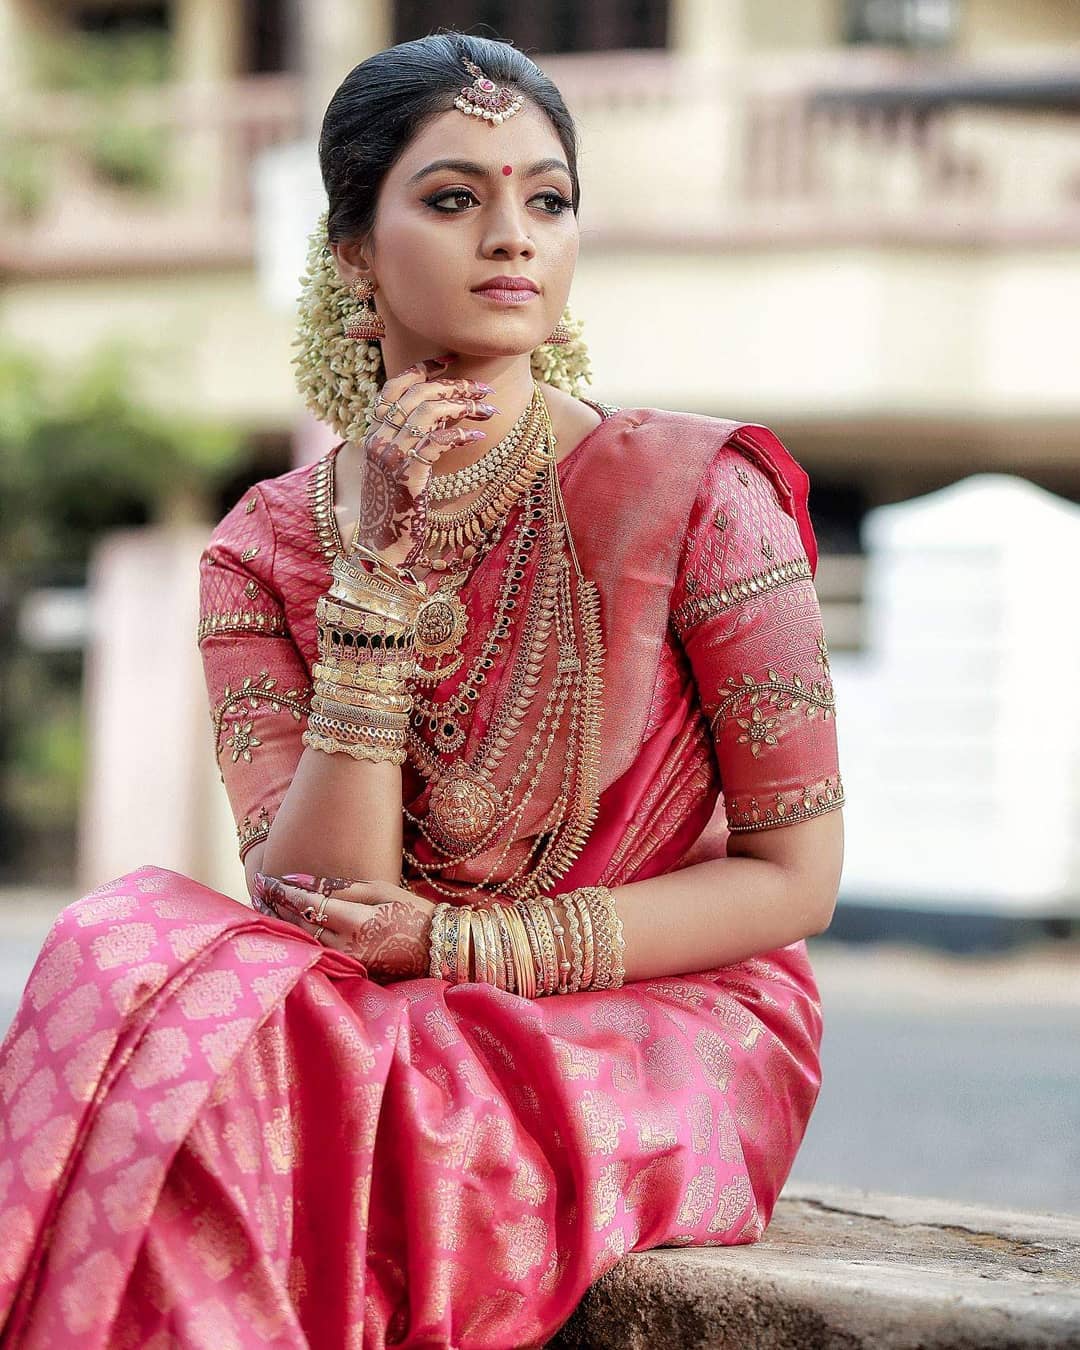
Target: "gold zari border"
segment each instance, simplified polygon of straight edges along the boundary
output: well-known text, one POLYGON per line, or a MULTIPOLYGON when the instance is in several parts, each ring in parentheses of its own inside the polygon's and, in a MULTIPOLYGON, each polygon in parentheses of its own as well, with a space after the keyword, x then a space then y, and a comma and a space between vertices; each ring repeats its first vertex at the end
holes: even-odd
POLYGON ((741 806, 739 798, 724 802, 729 831, 733 833, 742 833, 792 824, 823 814, 843 805, 845 801, 845 791, 839 770, 835 778, 825 777, 821 791, 814 792, 809 786, 793 790, 799 794, 793 804, 785 801, 783 793, 776 793, 773 805, 761 806, 756 797, 751 796, 748 806, 741 806))
POLYGON ((239 610, 228 612, 211 612, 204 615, 198 623, 196 643, 200 644, 209 636, 232 632, 255 632, 273 636, 284 636, 286 631, 284 616, 278 613, 271 613, 249 610, 239 610))
POLYGON ((807 557, 801 557, 767 569, 750 577, 732 582, 717 592, 691 597, 673 611, 671 620, 681 640, 694 626, 739 603, 750 595, 759 594, 803 579, 812 580, 812 572, 807 557))

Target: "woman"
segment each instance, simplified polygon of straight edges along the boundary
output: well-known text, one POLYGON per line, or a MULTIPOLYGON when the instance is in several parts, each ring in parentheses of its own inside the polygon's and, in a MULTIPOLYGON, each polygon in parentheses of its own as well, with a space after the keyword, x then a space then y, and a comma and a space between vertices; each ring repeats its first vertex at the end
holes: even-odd
POLYGON ((820 1005, 804 939, 829 925, 842 866, 842 811, 828 654, 812 579, 816 558, 805 474, 766 427, 651 408, 615 408, 575 396, 585 357, 565 306, 577 257, 579 192, 573 124, 552 84, 511 45, 446 32, 376 54, 347 76, 328 107, 319 152, 330 208, 306 290, 299 369, 308 398, 344 439, 317 462, 255 485, 218 524, 202 560, 201 642, 218 756, 256 911, 169 870, 147 865, 68 906, 49 934, 0 1057, 4 1345, 540 1347, 564 1323, 590 1284, 628 1252, 663 1245, 750 1244, 763 1236, 819 1094, 820 1005))

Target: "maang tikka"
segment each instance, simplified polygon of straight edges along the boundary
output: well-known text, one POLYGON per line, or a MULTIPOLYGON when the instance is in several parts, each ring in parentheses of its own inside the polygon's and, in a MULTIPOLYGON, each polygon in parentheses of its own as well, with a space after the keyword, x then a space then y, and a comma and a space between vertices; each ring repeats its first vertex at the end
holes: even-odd
POLYGON ((370 279, 361 277, 355 280, 350 288, 352 294, 359 304, 360 308, 346 320, 343 331, 345 336, 351 339, 372 342, 385 337, 386 331, 383 319, 370 303, 377 287, 370 279))

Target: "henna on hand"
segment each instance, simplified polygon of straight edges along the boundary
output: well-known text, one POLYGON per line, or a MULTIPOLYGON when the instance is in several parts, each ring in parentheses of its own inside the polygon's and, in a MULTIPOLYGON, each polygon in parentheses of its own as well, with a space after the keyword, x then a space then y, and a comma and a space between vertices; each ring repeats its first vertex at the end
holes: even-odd
POLYGON ((407 902, 395 900, 372 906, 369 916, 362 918, 357 928, 346 936, 342 950, 363 963, 373 978, 390 980, 421 977, 428 974, 431 917, 407 902))

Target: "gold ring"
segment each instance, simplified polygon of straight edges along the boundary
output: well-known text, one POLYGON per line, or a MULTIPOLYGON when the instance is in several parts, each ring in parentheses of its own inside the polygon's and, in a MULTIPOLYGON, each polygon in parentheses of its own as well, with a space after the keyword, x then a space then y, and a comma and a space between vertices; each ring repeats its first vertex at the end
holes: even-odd
POLYGON ((313 935, 314 940, 320 941, 324 928, 323 926, 319 926, 315 931, 313 935))

